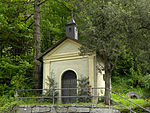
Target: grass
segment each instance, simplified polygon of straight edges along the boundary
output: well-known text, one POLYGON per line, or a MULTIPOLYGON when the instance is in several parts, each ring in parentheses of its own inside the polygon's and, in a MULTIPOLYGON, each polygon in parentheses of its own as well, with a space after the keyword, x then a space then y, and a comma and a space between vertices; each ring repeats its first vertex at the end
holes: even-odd
MULTIPOLYGON (((144 108, 149 106, 150 108, 150 99, 147 98, 150 96, 148 91, 145 91, 147 90, 140 87, 137 85, 136 87, 132 87, 125 83, 127 82, 125 81, 121 83, 119 83, 120 85, 118 86, 118 83, 112 83, 113 88, 111 89, 116 92, 122 96, 126 98, 127 98, 126 95, 129 92, 135 92, 140 94, 141 95, 141 99, 128 99, 135 103, 143 107, 144 107, 144 108)), ((130 103, 126 100, 114 94, 111 95, 113 96, 111 96, 113 100, 118 101, 116 102, 120 103, 126 107, 129 108, 130 103)), ((132 103, 131 104, 131 108, 137 112, 142 112, 140 108, 132 103)), ((125 108, 115 104, 111 105, 115 108, 119 109, 125 112, 127 112, 127 110, 125 110, 125 108)))
MULTIPOLYGON (((128 101, 124 99, 113 94, 112 95, 112 99, 121 104, 125 106, 125 107, 130 108, 129 106, 131 105, 132 110, 133 109, 139 108, 138 107, 138 106, 132 103, 131 103, 128 101)), ((143 107, 145 107, 150 106, 150 101, 149 100, 139 99, 128 99, 131 101, 143 107)), ((112 104, 112 108, 113 107, 117 109, 125 109, 125 108, 121 106, 116 104, 112 104)))
MULTIPOLYGON (((141 99, 130 99, 130 100, 139 105, 143 107, 147 107, 148 105, 150 108, 150 99, 148 100, 146 96, 145 97, 145 93, 147 96, 149 92, 145 91, 146 90, 139 87, 134 88, 130 88, 132 87, 126 85, 126 84, 123 83, 118 86, 118 84, 114 84, 111 86, 113 86, 112 90, 118 93, 122 96, 127 98, 126 95, 129 92, 135 92, 139 93, 142 97, 141 99)), ((20 100, 16 101, 15 98, 1 97, 3 98, 0 98, 1 103, 0 101, 1 106, 0 111, 1 111, 10 107, 10 106, 17 105, 53 105, 52 102, 53 101, 48 100, 48 99, 44 101, 43 99, 28 99, 20 100)), ((112 93, 111 98, 121 104, 128 108, 129 108, 130 103, 126 100, 120 97, 115 94, 112 93)), ((112 102, 111 107, 118 109, 125 113, 129 112, 123 107, 119 105, 114 103, 115 102, 112 102)), ((77 103, 69 103, 67 104, 55 103, 55 105, 92 105, 92 103, 88 103, 81 102, 77 103)), ((96 105, 99 107, 109 107, 109 106, 104 104, 104 99, 100 99, 102 100, 96 105)), ((139 110, 139 107, 133 104, 131 104, 132 109, 136 111, 137 112, 142 112, 140 108, 139 110)))
MULTIPOLYGON (((33 105, 52 105, 54 104, 51 102, 41 100, 29 99, 25 100, 21 100, 17 102, 20 104, 25 105, 30 105, 28 104, 33 105)), ((129 101, 126 100, 114 94, 112 94, 111 97, 112 99, 121 104, 127 107, 129 107, 130 104, 129 101)), ((141 106, 145 105, 143 106, 150 105, 150 101, 149 100, 139 99, 128 99, 141 106)), ((81 102, 77 103, 67 103, 69 104, 55 103, 54 105, 59 105, 57 104, 62 105, 68 105, 72 104, 79 105, 92 105, 92 103, 88 103, 81 102)), ((100 107, 107 107, 107 105, 104 105, 103 98, 97 105, 100 107)), ((114 107, 122 108, 123 107, 118 107, 120 106, 114 103, 110 104, 114 107)), ((131 104, 133 108, 137 106, 135 105, 131 103, 131 104)))
MULTIPOLYGON (((126 98, 127 98, 126 95, 129 92, 136 92, 140 94, 141 96, 142 94, 142 98, 140 99, 130 99, 130 100, 139 105, 143 107, 150 106, 150 100, 146 99, 148 100, 145 100, 144 93, 143 94, 144 90, 143 89, 138 87, 136 88, 132 88, 125 85, 123 85, 124 83, 121 85, 118 86, 118 84, 116 85, 117 84, 113 84, 113 86, 112 90, 116 92, 122 96, 126 98)), ((53 105, 52 102, 51 100, 51 102, 47 100, 48 101, 43 101, 42 99, 37 101, 34 100, 36 99, 29 99, 25 101, 22 101, 21 104, 24 105, 30 105, 28 104, 33 105, 53 105)), ((128 108, 129 108, 130 103, 126 100, 120 97, 115 94, 112 93, 111 98, 117 102, 123 105, 128 108)), ((125 109, 125 108, 117 104, 116 104, 113 102, 111 106, 112 107, 113 107, 117 109, 125 109)), ((97 103, 97 106, 102 107, 109 107, 106 105, 104 105, 104 101, 102 99, 101 101, 98 105, 97 103)), ((74 103, 72 104, 81 105, 92 105, 92 103, 86 103, 80 102, 78 103, 74 103)), ((131 103, 131 107, 134 109, 138 107, 137 106, 131 103)), ((56 105, 69 105, 71 104, 66 104, 56 103, 56 105)))
MULTIPOLYGON (((19 101, 14 100, 14 101, 8 104, 5 104, 0 110, 1 111, 5 109, 9 108, 9 106, 18 105, 53 105, 51 102, 47 101, 43 101, 42 99, 29 99, 25 100, 17 100, 19 101)), ((130 99, 130 100, 139 105, 143 107, 145 107, 150 106, 150 100, 138 99, 130 99)), ((129 102, 126 100, 117 96, 118 95, 112 94, 112 96, 111 96, 113 100, 118 101, 116 102, 120 103, 128 108, 129 108, 129 102)), ((129 112, 123 107, 122 107, 119 105, 112 102, 111 105, 111 107, 118 109, 125 113, 129 112)), ((80 102, 78 103, 70 103, 66 104, 56 103, 54 105, 88 105, 92 105, 92 103, 86 103, 80 102)), ((110 107, 107 105, 105 105, 103 99, 101 99, 101 100, 97 105, 97 107, 110 107)), ((141 113, 141 109, 140 109, 136 106, 133 104, 131 104, 132 108, 132 109, 137 111, 138 109, 138 113, 140 111, 141 113)), ((125 96, 123 93, 122 96, 125 96)))

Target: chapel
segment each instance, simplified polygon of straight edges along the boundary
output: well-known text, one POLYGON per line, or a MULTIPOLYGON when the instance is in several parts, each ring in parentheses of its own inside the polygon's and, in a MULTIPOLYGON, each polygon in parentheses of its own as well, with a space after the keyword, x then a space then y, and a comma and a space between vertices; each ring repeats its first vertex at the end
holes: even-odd
MULTIPOLYGON (((81 43, 78 39, 78 32, 75 21, 72 16, 70 19, 70 20, 66 25, 66 37, 63 38, 52 47, 50 48, 41 55, 38 59, 38 60, 42 62, 43 66, 43 89, 47 89, 50 87, 47 85, 48 81, 49 83, 48 78, 52 78, 56 84, 56 88, 60 89, 63 88, 73 88, 78 87, 78 80, 82 79, 83 78, 89 78, 89 85, 93 88, 105 87, 105 83, 104 79, 105 73, 104 71, 98 71, 97 66, 97 64, 96 53, 91 55, 86 55, 82 56, 81 57, 79 48, 82 46, 82 41, 81 43)), ((77 93, 77 90, 71 91, 64 90, 66 91, 59 90, 59 96, 70 95, 77 93)), ((104 90, 98 90, 98 95, 104 95, 104 90)), ((103 60, 101 61, 101 65, 104 65, 103 60)), ((68 100, 68 102, 72 102, 75 100, 68 100)), ((62 99, 59 100, 62 101, 67 101, 62 99)))

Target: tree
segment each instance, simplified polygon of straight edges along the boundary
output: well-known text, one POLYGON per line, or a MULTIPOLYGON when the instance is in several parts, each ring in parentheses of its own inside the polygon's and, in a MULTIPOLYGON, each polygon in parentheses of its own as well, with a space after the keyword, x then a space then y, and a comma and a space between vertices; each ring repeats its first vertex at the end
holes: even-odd
POLYGON ((30 26, 33 20, 32 18, 31 11, 29 11, 33 8, 31 2, 16 1, 12 1, 6 0, 4 1, 0 1, 0 87, 0 92, 1 97, 3 95, 14 96, 15 90, 20 89, 31 88, 32 86, 32 77, 31 75, 33 70, 32 69, 32 63, 31 63, 33 59, 30 58, 32 54, 32 30, 30 26))
MULTIPOLYGON (((150 28, 150 19, 149 21, 150 14, 149 16, 150 9, 148 5, 150 1, 146 1, 146 0, 141 1, 135 0, 136 1, 125 0, 127 1, 114 0, 110 2, 102 0, 92 1, 94 0, 90 0, 88 1, 83 1, 77 4, 75 3, 78 8, 75 7, 77 12, 79 13, 81 19, 82 17, 82 23, 80 27, 84 38, 83 46, 81 48, 81 53, 84 54, 90 54, 94 52, 96 52, 97 56, 97 59, 103 58, 103 60, 105 65, 106 66, 102 68, 105 70, 105 96, 106 96, 105 100, 105 104, 109 104, 110 102, 109 97, 110 99, 110 91, 107 89, 111 89, 111 75, 117 63, 118 56, 119 54, 123 54, 125 50, 129 50, 132 56, 136 59, 140 56, 147 56, 149 52, 150 44, 148 43, 150 40, 150 28), (87 24, 82 24, 85 23, 87 24)), ((100 61, 102 60, 97 60, 100 61)))
POLYGON ((46 1, 46 3, 42 5, 41 6, 41 12, 45 12, 43 13, 41 13, 41 35, 42 33, 41 38, 41 52, 44 52, 53 45, 59 40, 65 36, 65 25, 68 21, 68 17, 70 16, 70 12, 68 11, 67 10, 62 3, 60 3, 56 0, 52 0, 50 1, 46 1))
POLYGON ((40 0, 22 1, 16 0, 8 1, 10 0, 6 0, 4 1, 0 1, 0 51, 0 55, 1 57, 5 56, 11 57, 9 56, 14 56, 14 58, 17 56, 21 56, 22 58, 27 60, 30 59, 30 64, 32 59, 28 58, 31 57, 34 62, 32 61, 33 64, 35 65, 34 68, 33 74, 34 84, 35 87, 41 87, 36 84, 38 80, 39 85, 40 83, 40 78, 41 74, 40 69, 41 71, 40 63, 36 61, 36 58, 38 58, 41 52, 42 49, 42 53, 43 52, 54 44, 61 38, 66 35, 65 34, 65 28, 64 26, 66 22, 67 24, 67 19, 69 15, 69 12, 60 4, 55 0, 47 1, 49 0, 40 0), (40 16, 42 13, 42 19, 40 16), (42 12, 41 14, 39 13, 42 12))
POLYGON ((0 56, 14 56, 22 54, 24 55, 28 53, 32 46, 31 41, 32 34, 32 30, 29 28, 28 28, 32 19, 33 18, 27 18, 29 14, 29 13, 26 8, 33 6, 31 4, 19 2, 14 2, 6 1, 3 3, 4 2, 0 2, 0 38, 0 56))
MULTIPOLYGON (((0 48, 1 52, 0 51, 1 56, 5 54, 8 56, 19 56, 23 55, 23 56, 29 52, 31 53, 33 49, 33 56, 35 61, 37 57, 39 57, 41 49, 40 48, 40 0, 35 0, 34 3, 34 7, 33 9, 32 1, 10 1, 0 2, 0 4, 2 7, 1 11, 2 25, 4 22, 4 24, 1 29, 2 29, 2 32, 1 33, 3 37, 0 38, 2 44, 1 44, 0 48), (34 23, 34 33, 32 36, 32 31, 31 27, 33 24, 34 23), (33 21, 32 16, 34 15, 34 22, 31 21, 33 21), (34 14, 32 10, 34 9, 34 14)), ((38 81, 39 73, 40 75, 39 68, 40 70, 39 63, 35 62, 34 62, 34 72, 33 72, 35 76, 32 78, 36 81, 38 81), (38 77, 37 75, 38 73, 38 77)))
POLYGON ((43 52, 47 49, 49 48, 56 43, 59 39, 63 37, 64 33, 63 31, 65 31, 64 28, 65 23, 67 23, 68 12, 67 11, 64 7, 63 5, 62 7, 62 2, 61 2, 57 0, 53 0, 49 1, 45 0, 46 1, 35 0, 34 7, 34 38, 33 36, 34 44, 33 50, 34 52, 34 70, 33 74, 35 82, 35 87, 40 87, 42 86, 37 86, 42 82, 40 76, 41 78, 41 63, 37 61, 36 62, 36 57, 37 59, 40 55, 42 51, 43 52), (36 85, 37 83, 38 85, 36 85), (41 12, 43 13, 40 13, 41 12), (37 81, 39 82, 36 82, 37 81))
POLYGON ((41 67, 41 63, 35 60, 40 56, 41 52, 41 46, 40 31, 40 20, 41 22, 40 13, 40 0, 35 0, 34 5, 34 28, 33 41, 34 47, 33 45, 33 49, 34 65, 34 69, 33 73, 34 83, 35 85, 34 86, 35 88, 39 88, 40 87, 40 83, 41 67))

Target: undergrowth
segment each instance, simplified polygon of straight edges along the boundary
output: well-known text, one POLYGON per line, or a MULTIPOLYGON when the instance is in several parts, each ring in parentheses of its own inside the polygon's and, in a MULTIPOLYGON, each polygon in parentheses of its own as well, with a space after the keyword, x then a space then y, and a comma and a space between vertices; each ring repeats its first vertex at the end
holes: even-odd
MULTIPOLYGON (((112 90, 116 92, 120 95, 139 105, 145 108, 146 107, 150 106, 150 100, 147 98, 150 96, 149 91, 149 89, 144 88, 146 87, 141 87, 141 84, 137 84, 136 86, 132 86, 131 84, 128 84, 127 78, 122 76, 123 77, 112 77, 114 78, 112 79, 117 81, 113 81, 112 84, 112 90), (130 92, 135 92, 141 95, 141 99, 131 99, 127 98, 126 94, 130 92)), ((130 103, 130 102, 120 97, 115 94, 112 93, 111 98, 117 102, 123 105, 128 108, 130 108, 129 106, 131 105, 132 110, 133 110, 139 113, 145 111, 143 110, 139 107, 138 106, 133 104, 133 103, 130 103)), ((130 111, 125 108, 121 106, 114 103, 113 102, 112 107, 113 107, 117 109, 119 109, 123 112, 121 113, 127 113, 130 111)))

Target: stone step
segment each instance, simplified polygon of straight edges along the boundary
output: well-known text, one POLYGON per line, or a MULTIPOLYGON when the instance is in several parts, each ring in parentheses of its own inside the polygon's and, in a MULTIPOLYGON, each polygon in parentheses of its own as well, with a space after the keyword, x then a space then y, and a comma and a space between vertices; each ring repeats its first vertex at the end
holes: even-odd
POLYGON ((15 113, 120 113, 120 111, 113 108, 107 108, 109 107, 104 108, 100 108, 95 106, 89 105, 66 105, 62 106, 58 105, 57 106, 47 105, 18 105, 16 108, 16 109, 15 113))

